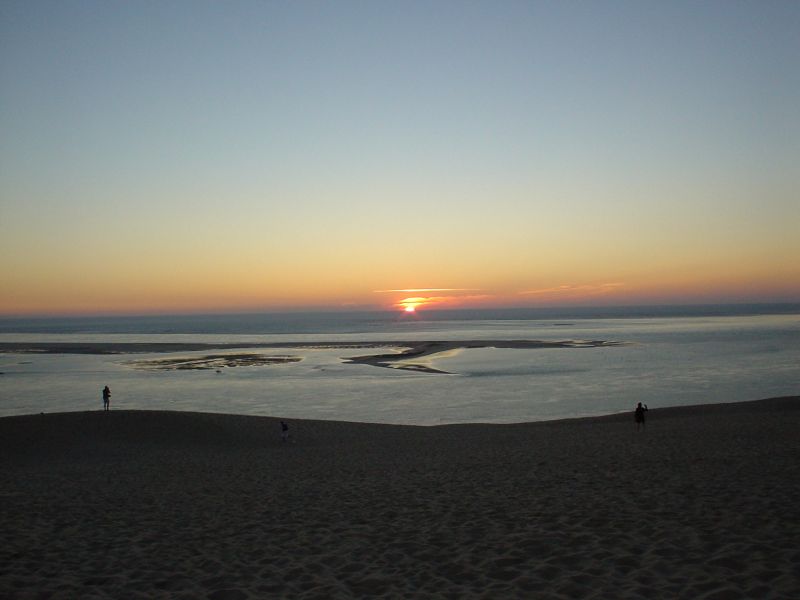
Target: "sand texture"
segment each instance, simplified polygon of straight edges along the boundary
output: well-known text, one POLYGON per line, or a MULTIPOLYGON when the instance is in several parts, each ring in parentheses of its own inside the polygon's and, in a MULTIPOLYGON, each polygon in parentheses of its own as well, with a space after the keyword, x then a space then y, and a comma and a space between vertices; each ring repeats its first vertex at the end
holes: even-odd
POLYGON ((226 600, 254 598, 579 598, 800 599, 800 397, 746 403, 649 410, 646 431, 636 432, 631 414, 580 420, 514 425, 393 426, 311 421, 290 421, 295 443, 282 443, 277 419, 211 414, 119 410, 1 418, 0 427, 0 598, 192 598, 226 600))

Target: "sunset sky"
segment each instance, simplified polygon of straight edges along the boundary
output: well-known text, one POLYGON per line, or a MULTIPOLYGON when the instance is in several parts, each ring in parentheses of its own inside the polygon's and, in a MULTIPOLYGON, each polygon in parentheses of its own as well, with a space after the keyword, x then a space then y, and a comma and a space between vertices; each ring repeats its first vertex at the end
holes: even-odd
POLYGON ((800 2, 515 2, 20 1, 6 0, 0 4, 0 314, 150 313, 187 311, 502 306, 800 301, 800 2))

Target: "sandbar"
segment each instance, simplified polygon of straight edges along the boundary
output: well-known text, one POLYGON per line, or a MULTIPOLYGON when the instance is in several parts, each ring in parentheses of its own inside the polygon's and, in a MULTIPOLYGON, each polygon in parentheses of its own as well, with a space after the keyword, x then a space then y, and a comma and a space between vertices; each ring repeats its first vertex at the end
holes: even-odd
POLYGON ((219 370, 225 368, 277 365, 299 362, 303 359, 297 356, 277 355, 268 355, 253 353, 238 353, 236 354, 225 354, 182 357, 146 359, 131 361, 130 365, 137 369, 146 370, 219 370))
MULTIPOLYGON (((320 341, 252 343, 107 343, 43 342, 0 342, 0 353, 43 354, 90 354, 103 355, 149 353, 172 353, 196 351, 256 349, 278 348, 287 349, 359 349, 398 348, 398 352, 366 355, 344 359, 345 363, 366 365, 435 374, 447 374, 447 372, 419 363, 409 362, 414 359, 458 349, 493 348, 519 349, 600 348, 628 345, 624 342, 601 340, 574 340, 552 341, 530 340, 422 340, 416 341, 397 340, 391 341, 324 342, 320 341)), ((237 365, 234 360, 226 362, 220 355, 213 358, 222 366, 263 365, 294 362, 294 358, 286 360, 269 360, 262 355, 261 359, 241 359, 237 365)), ((133 366, 139 368, 166 368, 172 359, 155 359, 147 361, 134 361, 133 366)), ((184 364, 180 369, 199 368, 215 368, 202 366, 202 357, 195 359, 194 367, 189 357, 175 359, 175 364, 184 364)), ((240 357, 257 355, 240 354, 240 357)))

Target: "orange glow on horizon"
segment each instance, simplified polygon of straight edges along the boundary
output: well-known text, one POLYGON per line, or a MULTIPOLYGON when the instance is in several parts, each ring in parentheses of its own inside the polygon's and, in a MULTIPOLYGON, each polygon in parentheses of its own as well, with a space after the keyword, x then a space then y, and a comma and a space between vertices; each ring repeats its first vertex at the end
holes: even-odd
MULTIPOLYGON (((345 310, 388 310, 412 317, 430 310, 446 309, 519 308, 546 306, 750 303, 759 302, 799 302, 800 290, 797 267, 777 262, 773 272, 760 272, 754 268, 744 273, 727 271, 721 267, 702 271, 661 268, 645 271, 588 278, 576 273, 487 281, 481 288, 472 279, 463 283, 464 287, 396 287, 351 280, 290 279, 289 274, 278 272, 267 284, 260 278, 254 278, 247 266, 233 265, 226 271, 209 268, 209 276, 201 280, 196 272, 179 273, 168 279, 165 272, 140 269, 132 275, 127 271, 104 271, 91 277, 71 266, 57 273, 52 271, 30 283, 21 269, 2 279, 6 285, 0 297, 0 316, 123 314, 166 314, 234 312, 261 312, 345 310), (408 297, 409 292, 421 294, 408 297)), ((436 282, 435 278, 426 276, 423 280, 436 282)), ((453 278, 453 286, 463 281, 453 278)), ((402 282, 411 278, 397 276, 402 282)))
POLYGON ((412 313, 416 312, 416 309, 427 304, 426 298, 418 297, 411 297, 400 300, 396 305, 402 310, 407 313, 412 313))

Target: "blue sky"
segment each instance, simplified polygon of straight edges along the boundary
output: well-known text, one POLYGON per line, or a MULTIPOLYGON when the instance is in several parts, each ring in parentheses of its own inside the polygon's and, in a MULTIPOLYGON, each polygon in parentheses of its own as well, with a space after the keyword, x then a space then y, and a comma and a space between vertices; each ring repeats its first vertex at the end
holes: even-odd
POLYGON ((654 270, 667 282, 661 299, 748 299, 767 282, 771 299, 796 298, 798 269, 774 267, 800 255, 797 238, 800 138, 800 4, 792 2, 4 2, 0 8, 0 227, 6 259, 0 273, 15 289, 0 311, 42 306, 65 286, 87 292, 63 310, 124 309, 119 299, 98 296, 97 280, 152 289, 137 305, 170 308, 201 302, 211 307, 365 302, 370 289, 384 288, 487 288, 510 303, 515 290, 618 283, 631 300, 658 295, 649 278, 654 270), (187 272, 182 292, 166 290, 163 257, 187 272), (425 251, 416 273, 396 255, 405 248, 425 251), (725 274, 701 293, 691 269, 725 274), (252 287, 240 298, 232 291, 256 272, 272 283, 252 287), (317 289, 292 277, 300 270, 320 283, 317 289), (242 263, 241 272, 224 271, 233 262, 242 263))

